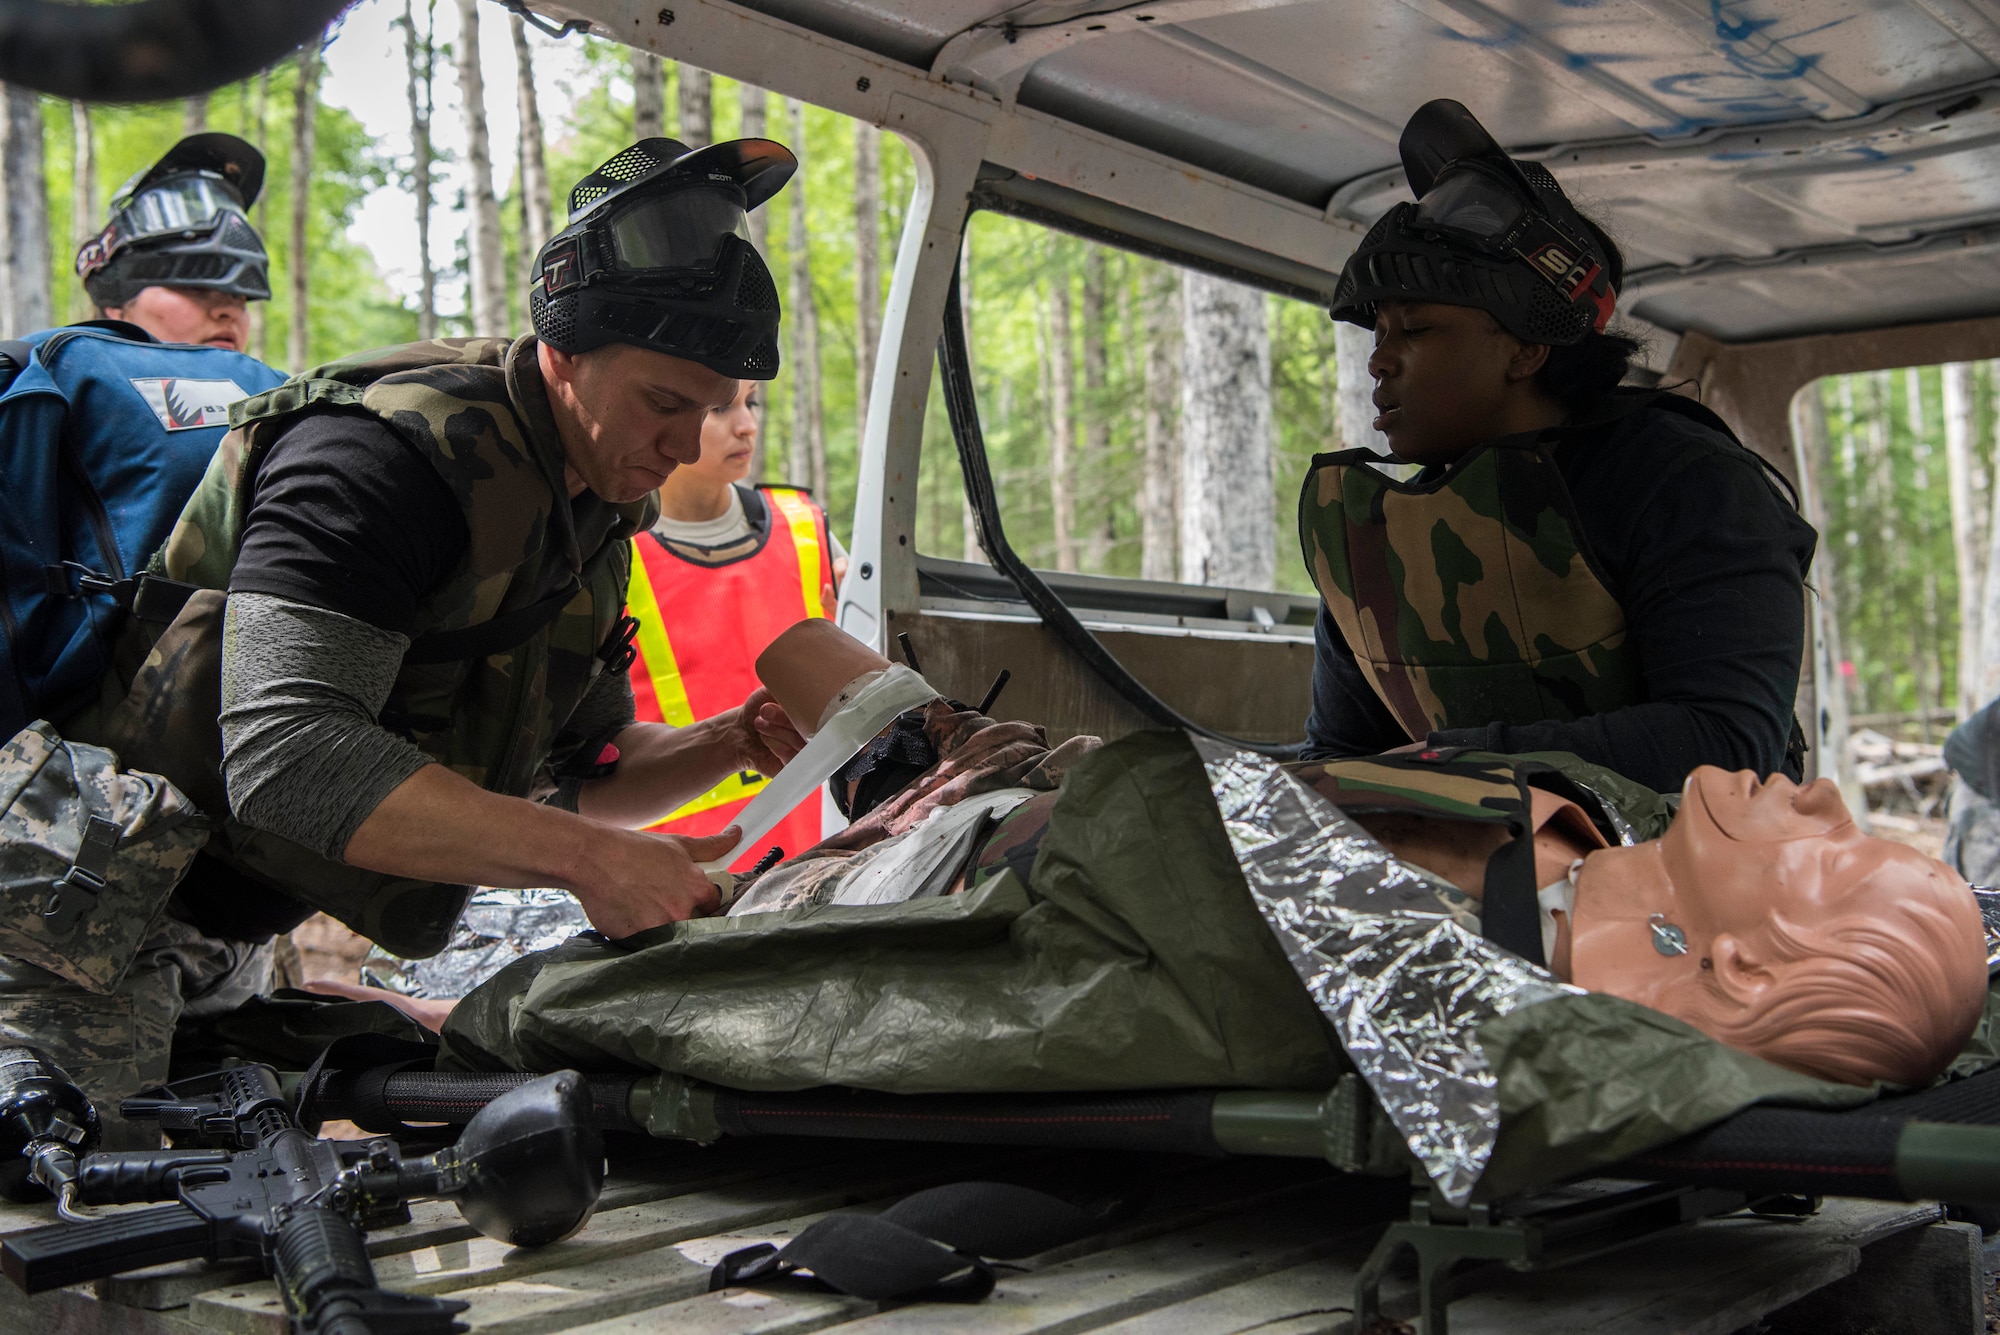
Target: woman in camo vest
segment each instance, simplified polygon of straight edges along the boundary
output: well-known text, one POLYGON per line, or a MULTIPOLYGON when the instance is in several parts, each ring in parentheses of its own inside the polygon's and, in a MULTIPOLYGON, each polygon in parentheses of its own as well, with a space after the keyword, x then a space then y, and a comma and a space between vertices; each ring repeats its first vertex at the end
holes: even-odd
POLYGON ((1624 267, 1615 243, 1574 208, 1542 165, 1510 158, 1460 103, 1439 99, 1418 110, 1404 130, 1400 151, 1416 203, 1397 205, 1374 225, 1344 269, 1331 314, 1373 330, 1376 423, 1400 458, 1423 468, 1407 481, 1384 473, 1372 452, 1353 450, 1316 457, 1300 498, 1302 553, 1322 596, 1307 757, 1327 758, 1451 744, 1507 753, 1567 750, 1661 791, 1674 791, 1697 764, 1800 775, 1803 746, 1793 715, 1805 624, 1803 582, 1817 538, 1763 464, 1714 413, 1678 393, 1620 387, 1639 344, 1608 329, 1624 267))

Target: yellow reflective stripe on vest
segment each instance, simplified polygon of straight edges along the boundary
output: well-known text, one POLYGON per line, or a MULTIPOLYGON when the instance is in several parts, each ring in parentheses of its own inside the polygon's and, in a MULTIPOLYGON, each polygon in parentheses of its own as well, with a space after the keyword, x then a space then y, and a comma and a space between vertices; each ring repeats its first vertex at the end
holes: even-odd
POLYGON ((749 798, 766 786, 768 779, 759 775, 739 772, 728 777, 714 788, 685 804, 664 818, 664 823, 679 820, 731 803, 749 798))
POLYGON ((824 618, 828 615, 821 599, 821 554, 817 525, 811 508, 797 490, 773 488, 767 491, 767 496, 787 520, 799 564, 804 605, 809 618, 824 618))
POLYGON ((639 623, 635 639, 647 666, 663 721, 677 727, 688 726, 695 721, 682 677, 667 635, 658 600, 652 588, 643 556, 638 546, 644 535, 632 539, 633 547, 627 603, 628 613, 639 623))

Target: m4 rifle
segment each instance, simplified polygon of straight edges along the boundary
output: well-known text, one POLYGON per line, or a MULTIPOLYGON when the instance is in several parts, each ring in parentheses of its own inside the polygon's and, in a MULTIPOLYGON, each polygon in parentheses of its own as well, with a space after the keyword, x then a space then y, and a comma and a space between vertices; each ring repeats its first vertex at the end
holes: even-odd
POLYGON ((407 1221, 409 1200, 450 1198, 478 1231, 515 1246, 543 1246, 576 1232, 592 1214, 603 1183, 604 1155, 584 1080, 571 1070, 541 1077, 496 1100, 469 1122, 455 1144, 428 1156, 406 1158, 390 1139, 353 1142, 319 1140, 298 1127, 269 1067, 247 1065, 143 1094, 120 1105, 126 1118, 155 1121, 171 1135, 197 1144, 165 1150, 90 1154, 76 1168, 72 1194, 90 1206, 166 1200, 173 1204, 56 1225, 13 1236, 0 1245, 0 1272, 29 1294, 177 1260, 254 1261, 275 1279, 296 1335, 449 1335, 464 1302, 391 1293, 378 1288, 363 1242, 363 1230, 407 1221))

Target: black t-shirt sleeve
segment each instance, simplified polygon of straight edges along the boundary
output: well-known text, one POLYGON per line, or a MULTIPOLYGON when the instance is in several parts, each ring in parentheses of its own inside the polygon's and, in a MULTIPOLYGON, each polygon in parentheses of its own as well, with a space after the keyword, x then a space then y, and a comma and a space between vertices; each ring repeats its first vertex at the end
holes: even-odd
POLYGON ((1322 600, 1315 624, 1315 657, 1312 685, 1312 704, 1306 727, 1305 760, 1333 759, 1373 754, 1407 744, 1411 740, 1365 677, 1350 648, 1322 600))
POLYGON ((462 513, 443 478, 417 449, 380 421, 354 413, 320 413, 305 417, 272 444, 258 474, 229 591, 273 595, 333 611, 394 633, 409 634, 418 601, 441 582, 462 557, 470 538, 462 513))

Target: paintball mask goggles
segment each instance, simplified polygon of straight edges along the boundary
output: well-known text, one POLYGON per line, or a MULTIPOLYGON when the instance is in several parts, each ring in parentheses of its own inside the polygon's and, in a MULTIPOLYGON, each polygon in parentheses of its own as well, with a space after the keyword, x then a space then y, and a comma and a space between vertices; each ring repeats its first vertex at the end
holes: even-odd
POLYGON ((1377 302, 1390 298, 1469 306, 1487 311, 1512 335, 1530 343, 1575 345, 1593 332, 1603 332, 1615 309, 1617 274, 1609 252, 1542 165, 1510 158, 1461 103, 1441 98, 1421 106, 1406 125, 1398 147, 1415 202, 1397 205, 1374 224, 1343 270, 1331 310, 1334 318, 1373 328, 1377 302))
POLYGON ((530 293, 530 310, 537 336, 552 347, 573 354, 611 343, 627 343, 681 357, 733 378, 768 380, 779 370, 778 332, 780 307, 775 281, 750 239, 747 214, 774 195, 797 169, 791 151, 769 140, 737 140, 694 151, 671 139, 651 138, 622 151, 577 185, 571 194, 569 223, 540 251, 530 293))
POLYGON ((268 257, 245 213, 260 192, 264 171, 263 155, 243 140, 227 134, 203 134, 185 138, 151 168, 128 181, 114 197, 107 226, 78 250, 75 268, 92 300, 101 307, 121 307, 145 287, 154 285, 222 290, 253 300, 269 298, 268 257))

